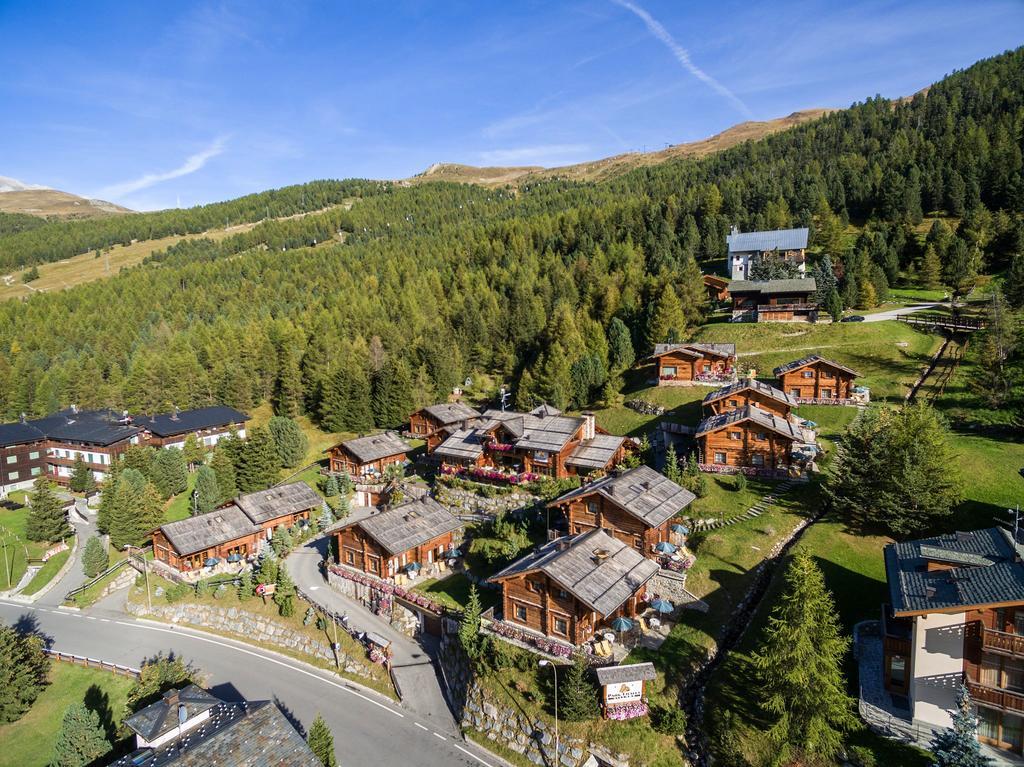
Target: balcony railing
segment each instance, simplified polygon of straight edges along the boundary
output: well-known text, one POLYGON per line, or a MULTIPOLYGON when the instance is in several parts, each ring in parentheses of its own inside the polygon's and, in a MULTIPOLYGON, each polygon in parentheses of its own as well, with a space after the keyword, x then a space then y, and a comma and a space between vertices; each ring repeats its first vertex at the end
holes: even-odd
POLYGON ((1004 689, 990 687, 971 680, 967 680, 967 688, 971 697, 975 702, 1018 714, 1024 714, 1024 694, 1004 689))
POLYGON ((1009 633, 983 627, 982 634, 982 645, 984 650, 1013 655, 1024 656, 1024 635, 1009 633))
POLYGON ((891 636, 884 636, 883 641, 884 651, 889 654, 907 657, 911 656, 911 644, 909 639, 900 638, 891 636))
POLYGON ((818 309, 818 305, 811 303, 792 303, 788 304, 781 304, 757 305, 758 312, 773 311, 809 311, 818 309))

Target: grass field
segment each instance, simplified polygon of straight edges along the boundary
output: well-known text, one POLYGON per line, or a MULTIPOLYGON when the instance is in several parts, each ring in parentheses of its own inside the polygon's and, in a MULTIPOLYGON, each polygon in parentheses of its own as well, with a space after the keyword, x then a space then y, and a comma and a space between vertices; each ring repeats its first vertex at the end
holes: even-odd
POLYGON ((0 767, 43 767, 50 763, 54 742, 59 731, 66 708, 73 703, 82 702, 100 714, 102 720, 107 716, 113 727, 120 725, 127 695, 133 680, 103 671, 54 662, 51 667, 49 683, 26 715, 16 722, 0 726, 0 767))
MULTIPOLYGON (((453 574, 441 579, 429 579, 418 583, 414 586, 415 590, 446 606, 456 609, 463 609, 469 600, 471 582, 463 574, 453 574)), ((498 603, 499 599, 499 592, 491 589, 477 589, 481 605, 484 610, 498 603)))
POLYGON ((25 587, 20 593, 26 595, 30 595, 34 594, 44 587, 53 579, 68 560, 71 554, 70 549, 50 557, 36 573, 25 587))
POLYGON ((41 557, 48 547, 48 544, 28 541, 25 535, 25 526, 29 510, 25 506, 15 510, 0 509, 0 557, 0 590, 6 590, 18 584, 27 569, 27 560, 41 557))

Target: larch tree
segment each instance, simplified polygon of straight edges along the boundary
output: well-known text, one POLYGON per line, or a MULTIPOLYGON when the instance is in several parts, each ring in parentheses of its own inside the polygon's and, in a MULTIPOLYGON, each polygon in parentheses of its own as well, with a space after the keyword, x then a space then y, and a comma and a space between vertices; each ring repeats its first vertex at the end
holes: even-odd
POLYGON ((217 506, 230 501, 237 493, 237 482, 235 464, 226 443, 216 447, 211 461, 210 466, 216 476, 218 495, 217 506))
POLYGON ((396 355, 392 355, 384 363, 380 369, 374 373, 372 380, 372 392, 371 399, 374 422, 378 428, 395 428, 406 422, 414 407, 412 376, 406 361, 396 355))
POLYGON ((184 459, 188 467, 189 471, 194 471, 204 462, 206 453, 205 449, 195 434, 189 434, 186 439, 182 450, 184 459))
POLYGON ((645 337, 646 346, 648 350, 653 349, 655 344, 678 342, 682 339, 687 326, 682 304, 674 287, 670 284, 665 284, 660 290, 655 300, 648 320, 645 337))
POLYGON ((940 288, 942 284, 942 265, 934 245, 930 244, 926 246, 925 250, 918 273, 918 281, 921 287, 930 290, 936 290, 940 288))
POLYGON ((458 635, 461 646, 470 660, 476 660, 480 654, 481 638, 480 633, 482 608, 476 584, 471 582, 468 602, 460 620, 458 635))
POLYGON ((272 405, 275 415, 293 418, 298 416, 302 407, 303 390, 302 373, 300 363, 300 356, 292 339, 286 338, 281 340, 281 345, 277 355, 278 367, 272 397, 272 405))
POLYGON ((45 542, 60 541, 72 533, 63 504, 56 495, 52 485, 46 477, 40 477, 35 481, 32 492, 29 496, 29 510, 25 525, 26 536, 30 541, 45 542))
POLYGON ((82 703, 74 703, 65 710, 59 733, 55 741, 53 755, 50 762, 50 767, 86 767, 108 752, 111 747, 98 713, 88 708, 82 703))
POLYGON ((853 700, 847 693, 841 667, 850 641, 841 635, 836 608, 820 569, 806 552, 798 551, 785 571, 785 590, 772 612, 762 646, 754 655, 754 663, 762 680, 762 706, 776 719, 767 734, 777 744, 783 761, 801 753, 831 759, 841 751, 845 733, 857 726, 853 700))

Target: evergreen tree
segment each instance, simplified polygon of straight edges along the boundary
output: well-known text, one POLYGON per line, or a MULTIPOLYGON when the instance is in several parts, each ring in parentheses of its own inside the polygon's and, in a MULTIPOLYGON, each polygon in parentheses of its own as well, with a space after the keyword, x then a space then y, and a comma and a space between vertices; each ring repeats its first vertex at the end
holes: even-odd
POLYGON ((471 583, 468 602, 461 618, 458 633, 461 646, 471 660, 476 660, 479 656, 481 641, 480 633, 482 608, 475 583, 471 583))
POLYGON ((599 712, 597 691, 590 678, 589 662, 581 649, 577 648, 573 654, 572 663, 565 670, 559 685, 560 705, 559 710, 562 717, 567 721, 582 721, 596 718, 599 712))
POLYGON ((196 508, 200 514, 208 513, 217 507, 220 502, 221 496, 216 473, 212 467, 204 465, 200 467, 196 473, 195 489, 196 497, 196 508))
POLYGON ((171 689, 180 689, 192 683, 201 683, 201 675, 198 670, 179 656, 167 655, 161 653, 143 663, 139 677, 130 687, 126 696, 126 709, 129 714, 139 711, 161 697, 163 693, 171 689))
POLYGON ((278 557, 285 557, 291 550, 293 546, 293 542, 291 536, 284 525, 278 525, 274 530, 271 541, 271 546, 278 557))
POLYGON ((166 448, 158 451, 152 463, 150 472, 146 475, 157 489, 162 498, 166 499, 183 492, 187 489, 188 481, 188 470, 182 451, 176 448, 166 448))
POLYGON ((942 283, 942 266, 934 245, 930 244, 926 246, 920 269, 918 273, 918 281, 921 287, 930 290, 936 290, 940 288, 942 283))
POLYGON ((267 427, 255 427, 251 431, 240 452, 239 460, 235 467, 238 486, 243 493, 267 488, 277 481, 280 467, 277 450, 272 435, 267 427))
POLYGON ((684 317, 687 325, 692 326, 698 325, 703 322, 708 302, 707 291, 703 281, 703 276, 694 256, 691 252, 684 257, 678 280, 676 284, 676 291, 682 305, 684 317))
POLYGON ((305 458, 308 447, 308 439, 294 419, 281 416, 274 416, 269 420, 268 427, 274 439, 280 465, 286 468, 296 468, 300 466, 305 458))
POLYGON ((4 624, 0 624, 0 725, 14 722, 27 712, 46 685, 49 671, 49 660, 43 652, 44 644, 42 637, 36 634, 23 634, 4 624))
POLYGON ((978 260, 977 253, 957 236, 950 246, 943 267, 944 282, 951 288, 954 300, 967 295, 974 288, 978 274, 978 260))
POLYGON ((975 335, 973 340, 979 358, 986 363, 977 367, 970 379, 970 388, 991 407, 997 408, 1005 404, 1010 396, 1015 377, 1009 363, 1017 350, 1019 334, 1018 325, 998 286, 993 286, 986 312, 986 328, 975 335))
POLYGON ((981 754, 977 733, 978 720, 968 691, 965 685, 961 684, 957 696, 957 709, 952 714, 952 727, 942 731, 930 742, 930 749, 935 758, 934 767, 986 767, 992 764, 992 760, 981 754))
POLYGON ((371 399, 374 422, 378 428, 396 428, 406 422, 414 409, 412 376, 407 363, 397 356, 391 356, 374 375, 372 381, 372 395, 371 399))
POLYGON ((831 257, 826 252, 819 260, 812 270, 812 276, 815 280, 816 292, 813 299, 820 304, 825 304, 832 290, 838 291, 838 281, 836 277, 831 257))
POLYGON ((324 767, 337 767, 333 735, 322 716, 318 713, 309 730, 307 737, 307 742, 310 749, 324 767))
POLYGON ((84 493, 92 490, 95 486, 95 481, 93 473, 86 464, 82 457, 82 453, 76 453, 71 475, 69 481, 69 488, 74 492, 84 493))
POLYGON ((858 721, 853 712, 853 701, 847 693, 841 667, 850 642, 841 635, 835 604, 825 585, 824 576, 809 554, 802 550, 795 554, 785 573, 785 590, 772 612, 762 648, 754 654, 754 664, 763 679, 764 709, 777 718, 768 734, 780 749, 781 762, 789 759, 791 749, 829 759, 838 754, 842 747, 844 733, 854 728, 858 721))
POLYGON ((286 617, 291 617, 295 610, 294 601, 296 593, 296 587, 290 576, 286 567, 282 564, 278 569, 274 599, 275 604, 278 606, 281 616, 286 617))
POLYGON ((51 767, 85 767, 107 753, 111 749, 98 713, 88 708, 82 703, 74 703, 66 709, 54 747, 54 752, 50 762, 51 767))
POLYGON ((246 570, 241 576, 237 592, 237 597, 240 602, 245 602, 251 599, 255 594, 255 586, 253 580, 252 574, 250 570, 246 570))
POLYGON ((655 344, 678 342, 682 339, 687 327, 682 305, 676 292, 671 284, 666 284, 661 290, 654 303, 647 325, 645 339, 646 349, 653 349, 655 344))
POLYGON ((204 462, 206 451, 195 434, 189 434, 186 439, 182 450, 184 459, 188 467, 189 471, 193 471, 204 462))
POLYGON ((290 418, 296 418, 299 414, 302 402, 302 374, 300 364, 300 357, 291 339, 284 339, 278 353, 278 368, 273 391, 272 404, 275 415, 290 418))
POLYGON ((63 505, 56 495, 50 482, 44 476, 35 480, 33 492, 29 496, 29 510, 25 525, 26 536, 30 541, 45 542, 59 541, 72 534, 63 505))
POLYGON ((371 390, 367 374, 357 361, 350 359, 347 364, 341 365, 335 374, 325 385, 324 397, 321 406, 321 421, 324 428, 333 431, 350 431, 360 433, 368 431, 373 428, 374 421, 371 403, 371 390))
POLYGON ((837 289, 833 288, 828 293, 825 298, 824 306, 823 307, 830 316, 834 322, 840 322, 843 312, 843 304, 837 289))
POLYGON ((562 410, 566 409, 569 405, 573 389, 571 367, 568 353, 559 343, 543 351, 536 374, 536 393, 542 401, 562 410))
POLYGON ((260 562, 260 566, 258 574, 258 582, 262 584, 272 584, 277 582, 279 566, 275 558, 268 556, 263 556, 260 562))
POLYGON ((607 333, 607 342, 609 353, 609 363, 612 371, 622 371, 631 367, 635 361, 635 354, 630 333, 625 324, 618 317, 614 317, 610 322, 607 333))
POLYGON ((136 469, 142 476, 148 478, 152 476, 152 467, 158 453, 157 449, 153 446, 133 445, 129 445, 122 455, 121 461, 124 468, 136 469))
POLYGON ((219 495, 216 506, 225 503, 232 499, 238 492, 235 466, 227 446, 219 444, 214 451, 210 466, 216 476, 216 482, 219 495))
POLYGON ((666 449, 664 475, 671 481, 681 485, 683 479, 682 474, 683 474, 676 451, 674 442, 670 442, 666 449))
POLYGON ((84 573, 88 578, 93 578, 106 569, 108 562, 108 557, 103 543, 98 536, 91 536, 86 542, 83 550, 82 561, 82 565, 84 573))

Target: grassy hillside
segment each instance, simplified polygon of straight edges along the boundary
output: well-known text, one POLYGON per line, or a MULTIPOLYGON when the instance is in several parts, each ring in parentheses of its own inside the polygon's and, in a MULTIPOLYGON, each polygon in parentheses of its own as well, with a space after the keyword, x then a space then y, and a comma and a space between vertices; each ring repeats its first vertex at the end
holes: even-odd
POLYGON ((28 214, 43 217, 53 217, 67 219, 85 219, 132 213, 129 209, 101 200, 83 198, 73 194, 51 189, 21 190, 0 193, 0 212, 28 214))

